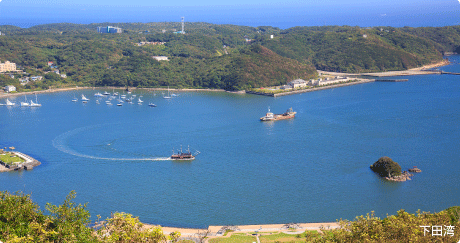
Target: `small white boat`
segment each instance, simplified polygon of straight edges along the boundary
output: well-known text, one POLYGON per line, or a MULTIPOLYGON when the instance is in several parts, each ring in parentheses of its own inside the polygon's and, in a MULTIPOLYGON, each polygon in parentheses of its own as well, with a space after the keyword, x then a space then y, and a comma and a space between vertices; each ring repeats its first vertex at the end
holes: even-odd
POLYGON ((149 103, 149 106, 152 107, 156 107, 158 106, 152 103, 149 103))
POLYGON ((86 104, 88 101, 84 100, 81 102, 86 104))
POLYGON ((99 93, 101 92, 96 92, 98 93, 94 94, 95 97, 103 97, 103 94, 99 93))
POLYGON ((105 95, 110 95, 110 93, 106 91, 102 94, 105 95))
POLYGON ((139 97, 138 99, 138 103, 143 103, 143 102, 139 97))
POLYGON ((112 105, 112 103, 110 102, 106 102, 107 105, 112 105))
POLYGON ((82 93, 82 97, 81 100, 84 101, 89 101, 88 97, 87 99, 82 93))
POLYGON ((120 94, 118 92, 114 92, 113 95, 114 96, 116 96, 120 94))
POLYGON ((37 95, 35 93, 36 99, 36 103, 34 103, 31 99, 30 103, 30 107, 39 107, 42 105, 38 103, 37 95))
POLYGON ((77 102, 78 100, 74 95, 74 99, 73 97, 72 102, 77 102))
POLYGON ((118 103, 117 106, 123 106, 123 103, 118 103))
POLYGON ((8 100, 10 99, 6 99, 6 106, 13 106, 16 104, 12 102, 8 100))
POLYGON ((171 99, 170 93, 169 90, 169 85, 168 88, 168 95, 167 96, 163 96, 164 99, 171 99))
POLYGON ((134 95, 130 96, 132 97, 136 97, 135 93, 134 95))
POLYGON ((27 102, 27 100, 26 95, 25 97, 25 102, 22 102, 20 103, 22 107, 27 107, 31 105, 27 102))

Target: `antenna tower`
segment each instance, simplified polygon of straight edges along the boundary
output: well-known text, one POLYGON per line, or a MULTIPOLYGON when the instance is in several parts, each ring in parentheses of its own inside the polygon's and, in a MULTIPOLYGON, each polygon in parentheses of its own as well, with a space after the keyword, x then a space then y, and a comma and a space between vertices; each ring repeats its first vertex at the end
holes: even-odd
POLYGON ((181 17, 181 22, 182 28, 181 33, 184 34, 185 34, 184 29, 184 17, 181 17))

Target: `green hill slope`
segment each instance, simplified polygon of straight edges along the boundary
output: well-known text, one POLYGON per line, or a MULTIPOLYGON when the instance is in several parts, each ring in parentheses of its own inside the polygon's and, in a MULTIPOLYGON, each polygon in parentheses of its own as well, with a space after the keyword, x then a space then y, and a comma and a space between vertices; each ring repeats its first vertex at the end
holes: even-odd
POLYGON ((261 41, 261 44, 281 55, 292 58, 304 63, 312 63, 318 70, 349 72, 362 72, 377 71, 402 70, 415 67, 429 63, 442 60, 442 56, 433 42, 404 32, 395 28, 382 28, 362 29, 358 27, 332 27, 322 28, 299 27, 289 29, 282 33, 277 38, 271 39, 266 38, 261 41))

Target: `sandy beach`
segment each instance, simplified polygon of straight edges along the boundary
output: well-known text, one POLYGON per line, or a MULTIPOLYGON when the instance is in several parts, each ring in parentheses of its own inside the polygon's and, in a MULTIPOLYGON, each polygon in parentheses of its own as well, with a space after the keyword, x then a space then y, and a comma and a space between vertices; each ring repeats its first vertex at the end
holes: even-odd
POLYGON ((400 71, 373 72, 365 73, 348 73, 332 72, 317 70, 317 72, 321 75, 343 76, 347 76, 351 77, 360 76, 383 77, 402 76, 423 75, 434 74, 438 74, 438 72, 434 71, 426 71, 429 69, 449 65, 450 63, 447 59, 443 59, 445 60, 439 62, 412 69, 400 71))
POLYGON ((27 92, 6 93, 2 92, 0 94, 0 98, 5 98, 17 96, 32 94, 52 93, 56 92, 60 92, 74 90, 89 89, 89 87, 69 87, 67 88, 61 88, 44 90, 27 92))

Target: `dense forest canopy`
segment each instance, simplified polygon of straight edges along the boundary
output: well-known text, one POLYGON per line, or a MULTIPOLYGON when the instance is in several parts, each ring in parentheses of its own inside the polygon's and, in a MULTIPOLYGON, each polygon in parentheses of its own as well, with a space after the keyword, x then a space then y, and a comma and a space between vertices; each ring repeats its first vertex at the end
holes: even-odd
POLYGON ((0 85, 13 84, 22 89, 57 87, 62 85, 113 86, 157 87, 164 86, 183 88, 220 88, 230 90, 236 90, 284 84, 296 78, 309 79, 317 76, 316 70, 348 72, 359 72, 401 70, 412 68, 442 60, 442 55, 447 52, 455 52, 460 50, 460 26, 412 28, 375 27, 367 28, 344 26, 296 27, 284 30, 268 26, 253 27, 230 25, 218 25, 198 22, 186 23, 185 34, 174 34, 182 28, 180 22, 148 23, 48 24, 24 28, 8 25, 0 26, 0 30, 4 35, 0 36, 0 61, 10 61, 16 63, 19 69, 24 70, 28 74, 19 74, 14 77, 0 75, 0 85), (110 26, 122 27, 124 33, 116 34, 105 34, 97 33, 97 26, 110 26), (18 78, 33 75, 45 76, 43 80, 29 83, 21 87, 18 78), (68 77, 64 78, 44 74, 57 69, 68 77), (152 56, 167 56, 169 61, 158 61, 152 56), (53 62, 54 68, 48 67, 47 62, 53 62), (143 45, 137 45, 141 42, 151 42, 143 45))

